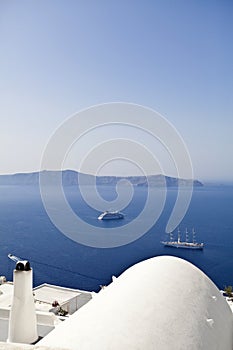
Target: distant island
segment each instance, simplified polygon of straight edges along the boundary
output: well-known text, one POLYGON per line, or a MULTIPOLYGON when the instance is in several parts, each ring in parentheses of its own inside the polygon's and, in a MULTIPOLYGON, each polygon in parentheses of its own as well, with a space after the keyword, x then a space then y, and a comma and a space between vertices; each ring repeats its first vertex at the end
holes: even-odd
MULTIPOLYGON (((72 170, 64 170, 62 171, 43 171, 42 173, 46 173, 49 178, 49 182, 52 186, 53 182, 53 179, 61 173, 62 173, 62 182, 64 186, 69 186, 78 185, 78 175, 82 176, 82 185, 89 185, 92 181, 98 185, 110 185, 114 186, 121 180, 128 180, 133 186, 148 187, 148 180, 152 186, 156 187, 160 187, 164 185, 164 181, 166 181, 166 187, 178 187, 179 184, 183 186, 188 186, 192 183, 194 187, 202 187, 203 185, 200 181, 196 180, 188 179, 182 179, 161 175, 137 176, 97 176, 86 174, 82 174, 72 170)), ((40 172, 33 172, 31 173, 21 173, 6 175, 0 175, 0 185, 39 185, 40 172)))

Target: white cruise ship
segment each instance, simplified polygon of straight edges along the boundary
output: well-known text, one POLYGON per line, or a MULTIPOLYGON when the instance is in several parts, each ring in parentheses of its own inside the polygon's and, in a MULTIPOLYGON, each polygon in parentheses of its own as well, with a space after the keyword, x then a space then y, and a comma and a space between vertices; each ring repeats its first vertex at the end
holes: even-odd
POLYGON ((120 212, 116 211, 106 211, 102 213, 101 213, 98 218, 98 220, 107 220, 122 219, 124 218, 124 214, 120 212))

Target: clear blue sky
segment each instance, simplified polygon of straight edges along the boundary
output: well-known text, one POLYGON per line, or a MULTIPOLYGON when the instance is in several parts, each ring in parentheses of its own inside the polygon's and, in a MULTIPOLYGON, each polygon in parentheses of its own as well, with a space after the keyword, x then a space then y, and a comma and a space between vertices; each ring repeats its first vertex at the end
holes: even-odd
POLYGON ((42 152, 51 134, 68 116, 82 109, 98 103, 117 101, 131 102, 147 106, 156 110, 168 119, 177 129, 185 141, 191 154, 195 177, 204 180, 233 180, 233 33, 233 2, 229 0, 216 1, 212 0, 160 0, 156 1, 110 0, 89 1, 69 0, 0 0, 0 173, 7 173, 35 171, 39 169, 42 152))

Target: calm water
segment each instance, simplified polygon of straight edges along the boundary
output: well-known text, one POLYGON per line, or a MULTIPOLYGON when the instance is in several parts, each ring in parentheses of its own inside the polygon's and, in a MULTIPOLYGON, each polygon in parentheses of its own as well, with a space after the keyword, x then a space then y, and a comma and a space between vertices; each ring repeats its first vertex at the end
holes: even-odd
MULTIPOLYGON (((205 250, 201 251, 186 250, 163 247, 160 242, 165 238, 165 227, 176 197, 176 190, 168 190, 165 209, 156 224, 143 237, 132 243, 118 248, 104 249, 91 248, 71 241, 57 230, 49 219, 42 205, 38 188, 34 187, 0 186, 0 236, 1 240, 0 249, 0 274, 6 275, 8 279, 12 279, 12 270, 15 264, 7 258, 8 252, 30 260, 34 270, 34 284, 38 285, 44 282, 89 290, 99 290, 99 286, 110 282, 112 275, 118 275, 128 267, 139 261, 155 256, 168 254, 181 257, 193 263, 200 268, 221 288, 228 284, 233 285, 233 187, 207 187, 195 189, 189 209, 180 226, 182 232, 186 227, 190 228, 195 227, 197 234, 197 240, 205 243, 205 250)), ((76 188, 70 186, 67 190, 67 198, 75 211, 88 223, 94 225, 119 225, 136 217, 143 207, 146 196, 146 188, 137 188, 132 202, 124 211, 126 218, 120 222, 97 222, 98 213, 83 202, 76 188)), ((105 199, 111 199, 116 194, 112 187, 102 187, 101 191, 105 199)))

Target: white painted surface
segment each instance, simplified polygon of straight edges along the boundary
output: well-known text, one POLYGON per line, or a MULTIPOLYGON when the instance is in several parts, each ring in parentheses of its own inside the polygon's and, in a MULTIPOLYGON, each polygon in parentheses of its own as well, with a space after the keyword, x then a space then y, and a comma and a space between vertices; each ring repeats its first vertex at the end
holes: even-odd
POLYGON ((52 303, 56 300, 62 308, 70 314, 74 313, 78 309, 86 303, 92 298, 92 293, 90 292, 75 289, 67 288, 48 284, 44 284, 34 288, 34 295, 36 302, 36 310, 47 311, 53 311, 52 303))
POLYGON ((14 275, 14 289, 13 300, 10 313, 9 328, 9 334, 8 336, 9 342, 21 343, 25 343, 29 344, 34 342, 38 339, 36 315, 33 295, 32 292, 32 270, 26 271, 20 271, 14 270, 13 277, 14 275))
MULTIPOLYGON (((51 312, 46 312, 36 311, 37 325, 38 336, 43 337, 45 336, 55 328, 55 325, 60 324, 58 323, 63 322, 51 312)), ((9 320, 10 308, 0 308, 0 341, 4 341, 6 342, 8 338, 9 320)))
POLYGON ((14 287, 12 282, 7 282, 0 285, 1 296, 0 294, 0 308, 3 307, 10 307, 12 302, 13 293, 14 287))
POLYGON ((125 272, 109 286, 104 289, 89 302, 66 321, 57 327, 37 345, 55 346, 76 350, 161 350, 233 350, 232 329, 232 312, 220 292, 208 277, 193 265, 181 259, 168 256, 163 256, 150 259, 135 265, 125 272))
MULTIPOLYGON (((85 291, 68 288, 46 284, 44 284, 34 288, 34 297, 36 301, 34 305, 36 309, 37 326, 38 336, 43 337, 49 333, 61 321, 59 316, 55 316, 54 313, 49 311, 53 310, 52 303, 56 299, 59 303, 59 304, 71 314, 88 302, 92 297, 93 293, 85 291)), ((13 299, 14 286, 12 282, 4 282, 0 287, 0 341, 7 341, 8 335, 10 310, 13 299)))

